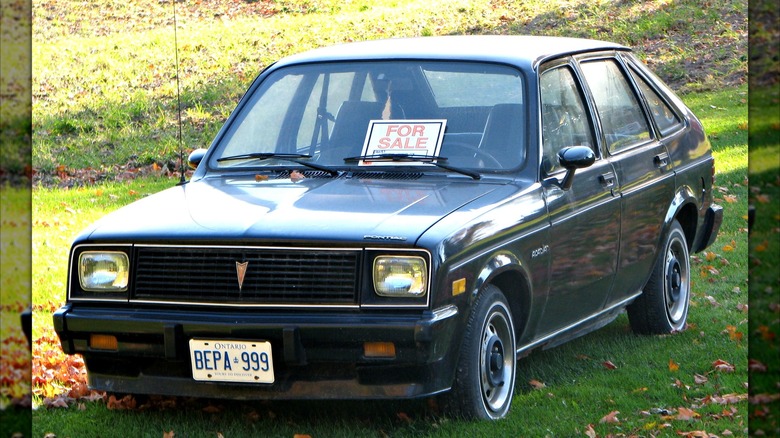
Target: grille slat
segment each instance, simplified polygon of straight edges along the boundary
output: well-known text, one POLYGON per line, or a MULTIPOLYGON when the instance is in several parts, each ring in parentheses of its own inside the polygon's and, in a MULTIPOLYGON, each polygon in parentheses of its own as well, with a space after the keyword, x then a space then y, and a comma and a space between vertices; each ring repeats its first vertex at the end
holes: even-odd
POLYGON ((137 247, 134 283, 134 299, 159 301, 273 305, 296 304, 333 304, 344 305, 357 303, 357 283, 360 260, 360 251, 337 251, 294 249, 254 248, 162 247, 137 247), (236 263, 249 262, 242 287, 239 291, 236 263))

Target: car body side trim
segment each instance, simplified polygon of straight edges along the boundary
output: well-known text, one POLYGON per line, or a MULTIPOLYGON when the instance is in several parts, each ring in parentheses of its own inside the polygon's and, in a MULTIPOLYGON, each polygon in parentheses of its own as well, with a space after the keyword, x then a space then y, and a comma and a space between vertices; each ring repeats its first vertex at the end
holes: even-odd
POLYGON ((522 353, 527 351, 559 335, 580 325, 626 305, 632 301, 640 295, 641 295, 642 291, 640 291, 607 308, 558 330, 547 335, 528 344, 526 344, 517 348, 516 352, 518 356, 522 353))

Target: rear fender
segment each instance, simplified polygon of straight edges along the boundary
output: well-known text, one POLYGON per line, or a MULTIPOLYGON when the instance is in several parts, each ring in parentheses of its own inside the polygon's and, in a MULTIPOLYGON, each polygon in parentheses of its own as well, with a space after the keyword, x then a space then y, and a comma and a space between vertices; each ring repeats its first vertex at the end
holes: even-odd
POLYGON ((667 235, 671 227, 672 223, 676 220, 680 223, 685 233, 689 251, 695 237, 698 218, 698 204, 697 191, 688 185, 679 187, 674 197, 667 210, 656 247, 656 254, 663 240, 663 236, 667 235))

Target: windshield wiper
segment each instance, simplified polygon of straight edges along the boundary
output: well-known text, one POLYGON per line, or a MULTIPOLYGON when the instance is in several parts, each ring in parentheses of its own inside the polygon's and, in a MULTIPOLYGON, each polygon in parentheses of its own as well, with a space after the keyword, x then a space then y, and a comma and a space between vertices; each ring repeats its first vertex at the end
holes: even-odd
POLYGON ((482 179, 479 173, 441 163, 441 161, 447 161, 446 157, 427 155, 396 153, 385 153, 381 154, 366 155, 344 158, 344 162, 357 161, 381 161, 404 162, 412 162, 432 164, 440 168, 468 176, 475 180, 482 179))
POLYGON ((312 158, 312 155, 292 153, 259 153, 248 153, 218 158, 216 162, 231 161, 235 160, 252 159, 260 160, 275 159, 282 160, 291 162, 317 170, 323 171, 328 173, 332 176, 338 176, 339 172, 328 167, 302 160, 312 158))

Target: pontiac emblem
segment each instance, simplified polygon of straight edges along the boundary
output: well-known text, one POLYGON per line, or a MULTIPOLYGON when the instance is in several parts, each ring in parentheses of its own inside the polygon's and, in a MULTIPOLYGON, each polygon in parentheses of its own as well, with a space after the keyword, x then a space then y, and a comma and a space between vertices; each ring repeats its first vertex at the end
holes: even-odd
POLYGON ((248 264, 248 262, 241 263, 237 262, 236 263, 236 267, 237 277, 239 288, 241 292, 248 264))

